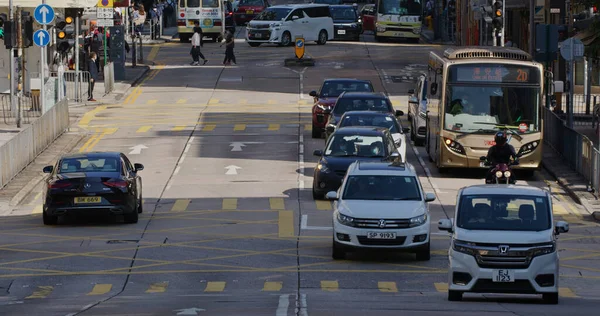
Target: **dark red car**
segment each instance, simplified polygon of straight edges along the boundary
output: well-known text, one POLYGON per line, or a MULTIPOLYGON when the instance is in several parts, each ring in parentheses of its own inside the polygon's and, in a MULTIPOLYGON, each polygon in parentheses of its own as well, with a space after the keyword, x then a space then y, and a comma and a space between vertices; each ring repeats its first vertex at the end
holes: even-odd
POLYGON ((237 25, 242 25, 250 21, 259 14, 263 11, 270 6, 268 0, 240 0, 237 10, 234 14, 234 20, 237 25))
POLYGON ((372 83, 368 80, 350 79, 346 79, 341 78, 341 79, 325 79, 319 92, 315 91, 312 91, 308 94, 314 98, 314 105, 312 109, 312 138, 321 138, 325 129, 328 116, 336 102, 340 94, 345 91, 352 92, 375 92, 372 83))

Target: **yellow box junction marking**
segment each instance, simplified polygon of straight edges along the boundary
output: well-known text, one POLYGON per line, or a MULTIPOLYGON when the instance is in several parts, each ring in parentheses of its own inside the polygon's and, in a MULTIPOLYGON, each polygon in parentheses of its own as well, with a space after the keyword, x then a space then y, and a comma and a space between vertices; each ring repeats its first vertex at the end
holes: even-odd
POLYGON ((183 199, 179 200, 176 200, 171 210, 171 212, 182 212, 186 210, 191 201, 190 199, 183 199))
POLYGON ((93 287, 92 291, 87 294, 88 295, 90 296, 95 295, 102 295, 107 293, 111 291, 112 287, 112 284, 97 284, 93 287))
POLYGON ((559 296, 564 297, 574 298, 578 297, 575 293, 568 288, 559 288, 559 296))
POLYGON ((248 103, 248 100, 246 99, 240 99, 239 102, 240 105, 244 105, 248 103))
POLYGON ((187 100, 185 99, 180 99, 175 103, 179 104, 183 104, 187 102, 187 100))
POLYGON ((280 124, 269 124, 268 129, 270 131, 276 131, 280 129, 280 124))
POLYGON ((381 292, 398 292, 398 290, 395 282, 378 282, 378 287, 381 292))
POLYGON ((113 134, 119 129, 117 128, 107 128, 103 129, 97 129, 95 134, 89 139, 85 142, 83 146, 79 149, 79 152, 91 152, 98 142, 107 135, 113 134))
POLYGON ((150 125, 146 125, 148 126, 142 126, 135 132, 138 133, 143 133, 148 131, 153 127, 150 125))
POLYGON ((160 46, 156 45, 157 46, 153 46, 150 52, 147 57, 147 60, 152 61, 154 61, 156 57, 159 52, 160 48, 160 46))
POLYGON ((281 238, 290 237, 294 237, 295 233, 294 228, 294 224, 293 211, 279 211, 278 222, 278 229, 279 237, 281 238))
POLYGON ((32 214, 42 214, 43 210, 43 205, 41 204, 37 204, 39 205, 36 205, 32 211, 32 214))
POLYGON ((212 124, 208 124, 210 125, 205 125, 202 129, 202 131, 213 131, 216 127, 216 125, 212 124))
POLYGON ((278 282, 269 281, 266 281, 264 284, 262 291, 271 291, 269 292, 275 291, 279 291, 282 289, 283 283, 283 282, 276 281, 278 282))
POLYGON ((284 202, 283 198, 271 198, 269 199, 270 207, 273 210, 284 210, 285 208, 284 202))
POLYGON ((329 291, 331 292, 338 291, 339 287, 338 281, 322 281, 320 282, 321 286, 321 289, 324 291, 329 291))
POLYGON ((237 208, 237 199, 235 198, 227 198, 222 200, 222 209, 225 210, 236 210, 237 208))
POLYGON ((36 290, 29 296, 25 298, 28 299, 39 299, 44 298, 50 295, 54 289, 53 286, 38 286, 36 290))
POLYGON ((434 285, 437 291, 440 292, 447 292, 448 290, 448 284, 446 283, 434 283, 434 285))
POLYGON ((234 131, 244 131, 246 128, 246 124, 235 124, 234 129, 234 131))
POLYGON ((278 103, 277 102, 276 100, 268 100, 268 104, 270 105, 274 105, 278 103))
POLYGON ((92 120, 94 119, 96 114, 106 109, 108 107, 106 106, 99 106, 94 109, 84 114, 84 115, 81 119, 78 124, 79 127, 87 127, 92 120))
POLYGON ((318 200, 316 201, 315 201, 317 209, 318 210, 330 210, 332 209, 331 202, 327 201, 324 201, 318 200))
POLYGON ((225 288, 226 283, 224 282, 207 282, 206 289, 205 287, 205 292, 222 292, 225 288))
POLYGON ((155 283, 150 285, 149 288, 144 292, 149 293, 161 293, 165 292, 167 288, 169 283, 167 282, 161 282, 159 283, 155 283))
POLYGON ((186 126, 184 125, 178 125, 180 126, 176 126, 171 130, 174 131, 181 131, 185 130, 186 126))
POLYGON ((305 124, 304 129, 307 130, 312 130, 312 124, 305 124))
POLYGON ((149 100, 148 99, 147 104, 151 105, 149 104, 154 104, 158 103, 158 100, 149 100))
POLYGON ((219 99, 211 98, 208 103, 209 104, 218 104, 220 100, 219 99))

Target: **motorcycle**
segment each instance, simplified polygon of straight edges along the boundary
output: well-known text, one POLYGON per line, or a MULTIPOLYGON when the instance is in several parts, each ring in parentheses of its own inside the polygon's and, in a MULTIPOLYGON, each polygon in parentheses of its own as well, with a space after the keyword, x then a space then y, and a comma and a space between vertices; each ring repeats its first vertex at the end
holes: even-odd
MULTIPOLYGON (((512 177, 513 173, 510 167, 514 165, 519 165, 518 159, 508 164, 502 163, 495 166, 492 170, 492 180, 488 180, 486 177, 486 184, 516 184, 516 180, 512 177)), ((491 166, 491 162, 488 161, 486 156, 482 156, 480 159, 484 166, 491 166)))

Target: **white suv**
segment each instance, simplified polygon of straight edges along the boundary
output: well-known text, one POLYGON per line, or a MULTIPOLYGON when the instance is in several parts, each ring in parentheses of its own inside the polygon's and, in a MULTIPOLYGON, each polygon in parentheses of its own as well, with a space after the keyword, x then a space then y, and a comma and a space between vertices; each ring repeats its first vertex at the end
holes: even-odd
POLYGON ((419 179, 413 166, 407 163, 362 162, 357 161, 349 166, 347 173, 338 192, 332 191, 325 196, 331 200, 335 200, 333 218, 333 241, 332 258, 337 259, 344 259, 347 251, 359 248, 381 248, 391 250, 400 250, 416 253, 417 260, 430 260, 430 225, 429 208, 427 202, 435 201, 435 195, 431 193, 424 193, 419 179))
POLYGON ((452 239, 449 251, 448 299, 452 301, 461 300, 464 292, 485 293, 505 293, 542 294, 545 301, 552 304, 558 304, 559 274, 559 259, 556 242, 558 234, 568 232, 569 228, 568 223, 560 221, 553 225, 552 200, 550 192, 530 186, 502 185, 476 185, 460 189, 457 198, 455 220, 445 219, 439 221, 439 229, 451 232, 452 239))

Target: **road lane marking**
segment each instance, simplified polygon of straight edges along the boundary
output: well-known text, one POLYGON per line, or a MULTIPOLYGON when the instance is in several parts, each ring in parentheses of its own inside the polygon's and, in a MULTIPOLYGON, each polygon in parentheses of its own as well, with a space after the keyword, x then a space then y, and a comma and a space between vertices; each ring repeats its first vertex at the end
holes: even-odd
POLYGON ((43 192, 41 191, 37 193, 31 201, 26 205, 32 205, 36 203, 37 201, 41 196, 43 192))
POLYGON ((51 294, 54 288, 52 287, 54 286, 38 286, 37 289, 29 296, 25 298, 28 299, 41 299, 45 298, 51 294))
POLYGON ((240 105, 244 105, 248 103, 248 100, 246 99, 240 99, 239 102, 240 105))
POLYGON ((207 282, 206 288, 205 288, 204 292, 220 292, 224 291, 226 283, 227 282, 207 282))
MULTIPOLYGON (((419 152, 417 148, 411 144, 410 148, 411 147, 418 160, 420 165, 421 165, 425 172, 429 182, 432 187, 436 192, 436 196, 438 194, 442 194, 447 193, 441 191, 435 182, 433 182, 433 178, 430 170, 427 166, 425 162, 421 157, 419 152)), ((438 195, 438 199, 439 201, 439 197, 438 195)))
POLYGON ((569 214, 565 208, 562 205, 558 204, 553 204, 553 213, 559 215, 564 215, 569 214))
POLYGON ((176 104, 185 104, 187 101, 187 99, 180 99, 176 101, 176 104))
POLYGON ((99 134, 100 133, 96 132, 79 148, 79 152, 85 152, 88 147, 99 135, 99 134))
POLYGON ((32 214, 42 214, 43 210, 43 204, 39 204, 37 205, 36 205, 32 211, 32 214))
POLYGON ((234 129, 234 131, 244 131, 246 128, 246 124, 235 124, 234 129))
POLYGON ((320 281, 321 289, 324 291, 328 291, 333 292, 338 291, 339 287, 338 281, 320 281))
POLYGON ((202 127, 202 131, 213 131, 216 127, 217 126, 213 124, 210 124, 206 125, 202 127))
POLYGON ((378 282, 378 287, 381 292, 398 292, 398 290, 395 282, 378 282))
POLYGON ((278 218, 278 227, 279 237, 282 238, 289 237, 293 237, 294 235, 294 224, 293 211, 279 211, 278 218))
POLYGON ((268 129, 270 131, 276 131, 280 129, 280 124, 269 124, 268 129))
POLYGON ((147 290, 146 289, 145 293, 162 293, 166 292, 169 282, 161 282, 159 283, 155 283, 151 284, 147 290))
POLYGON ((332 206, 330 201, 327 201, 317 200, 315 201, 317 210, 326 210, 324 211, 332 210, 332 206))
POLYGON ((286 295, 280 295, 279 301, 275 316, 288 316, 289 302, 289 294, 284 294, 286 295))
POLYGON ((182 212, 186 210, 191 201, 190 199, 178 199, 180 200, 176 200, 171 210, 171 212, 182 212))
POLYGON ((303 171, 305 167, 304 154, 304 138, 303 133, 299 133, 298 140, 298 170, 301 170, 298 174, 298 189, 301 191, 305 189, 305 187, 304 176, 303 171))
POLYGON ((283 198, 269 198, 270 208, 273 210, 283 210, 285 209, 284 200, 283 198))
POLYGON ((311 130, 312 130, 312 124, 305 124, 304 126, 304 130, 308 131, 311 130))
POLYGON ((143 133, 148 131, 153 127, 150 125, 145 125, 147 126, 142 126, 135 132, 138 133, 143 133))
POLYGON ((222 200, 222 209, 225 210, 236 210, 237 208, 237 199, 235 198, 227 198, 222 200))
POLYGON ((90 142, 86 142, 82 148, 80 148, 80 152, 91 152, 93 149, 99 142, 102 139, 107 135, 110 135, 115 133, 118 129, 119 128, 103 128, 105 129, 100 129, 100 134, 94 139, 90 142))
POLYGON ((306 215, 302 215, 301 220, 301 229, 304 230, 332 230, 332 227, 318 226, 308 226, 308 215, 304 214, 306 215))
POLYGON ((94 109, 84 114, 80 121, 79 120, 78 126, 83 127, 87 127, 91 121, 95 118, 96 114, 108 108, 106 107, 108 106, 99 106, 94 109))
POLYGON ((276 291, 280 291, 282 288, 283 282, 277 281, 278 282, 270 281, 263 282, 264 283, 262 291, 267 291, 271 292, 276 291))
POLYGON ((578 296, 569 288, 559 288, 559 296, 564 297, 573 298, 577 298, 578 296))
POLYGON ((211 98, 208 103, 208 104, 215 105, 213 104, 218 104, 220 100, 215 98, 211 98))
POLYGON ((306 294, 302 293, 300 296, 299 316, 308 316, 308 310, 307 303, 306 294))
POLYGON ((158 100, 149 100, 145 103, 149 104, 149 105, 158 103, 158 100))
POLYGON ((154 61, 160 49, 160 46, 156 45, 158 46, 153 46, 150 52, 147 57, 147 60, 150 61, 154 61))
POLYGON ((184 129, 188 126, 184 125, 177 125, 179 126, 175 126, 172 130, 173 131, 181 131, 186 130, 184 129))
POLYGON ((434 283, 434 285, 437 291, 440 292, 447 292, 448 290, 448 284, 446 283, 434 283))
POLYGON ((89 296, 98 295, 102 295, 108 293, 112 288, 112 284, 97 284, 93 287, 92 291, 87 294, 89 296))
POLYGON ((272 99, 268 100, 267 104, 270 105, 276 105, 278 102, 275 100, 270 100, 272 99))

